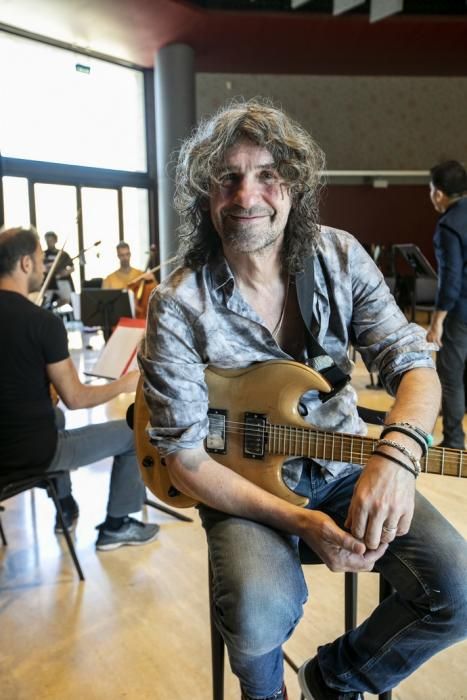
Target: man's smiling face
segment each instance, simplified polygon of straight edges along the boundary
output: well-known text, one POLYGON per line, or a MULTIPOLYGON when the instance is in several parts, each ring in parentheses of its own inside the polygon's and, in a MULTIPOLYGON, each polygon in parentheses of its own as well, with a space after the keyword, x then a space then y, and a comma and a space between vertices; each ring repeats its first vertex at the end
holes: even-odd
POLYGON ((291 202, 288 188, 278 173, 272 156, 268 149, 257 145, 248 140, 240 140, 227 151, 223 168, 217 182, 211 188, 209 204, 212 222, 222 241, 223 247, 239 253, 251 253, 258 252, 270 246, 281 239, 286 226, 291 206, 291 202))

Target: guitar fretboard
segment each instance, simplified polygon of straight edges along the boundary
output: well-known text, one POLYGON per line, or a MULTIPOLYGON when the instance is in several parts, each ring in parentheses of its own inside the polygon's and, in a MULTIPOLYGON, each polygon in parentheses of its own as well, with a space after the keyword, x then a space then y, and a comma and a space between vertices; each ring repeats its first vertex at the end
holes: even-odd
MULTIPOLYGON (((266 449, 269 454, 304 457, 365 465, 367 461, 376 447, 378 439, 358 436, 342 433, 337 433, 285 425, 277 425, 269 424, 264 428, 267 434, 266 449)), ((429 449, 426 456, 420 460, 422 472, 446 475, 467 478, 467 451, 435 447, 429 449)))

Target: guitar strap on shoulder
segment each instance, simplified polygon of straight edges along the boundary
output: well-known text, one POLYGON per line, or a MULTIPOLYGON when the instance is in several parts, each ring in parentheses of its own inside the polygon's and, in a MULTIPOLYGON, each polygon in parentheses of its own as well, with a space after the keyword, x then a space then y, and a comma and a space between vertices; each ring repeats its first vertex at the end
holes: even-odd
POLYGON ((308 357, 307 364, 324 376, 333 389, 328 393, 320 392, 319 396, 322 402, 327 401, 342 389, 350 380, 350 376, 342 371, 318 342, 311 330, 315 322, 313 314, 314 284, 314 255, 305 259, 304 270, 296 275, 295 279, 299 306, 305 328, 305 340, 308 357))

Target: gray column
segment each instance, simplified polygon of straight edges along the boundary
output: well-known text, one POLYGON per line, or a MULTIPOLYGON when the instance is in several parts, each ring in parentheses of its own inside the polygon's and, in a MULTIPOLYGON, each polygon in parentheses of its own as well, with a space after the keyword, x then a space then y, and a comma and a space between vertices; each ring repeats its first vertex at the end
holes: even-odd
MULTIPOLYGON (((175 154, 181 143, 190 133, 196 121, 195 95, 194 50, 185 44, 172 44, 161 49, 156 56, 155 67, 155 99, 158 205, 160 246, 160 262, 170 259, 176 252, 178 247, 177 229, 179 225, 179 218, 173 207, 175 154)), ((174 267, 170 266, 161 268, 161 280, 165 277, 174 267)))

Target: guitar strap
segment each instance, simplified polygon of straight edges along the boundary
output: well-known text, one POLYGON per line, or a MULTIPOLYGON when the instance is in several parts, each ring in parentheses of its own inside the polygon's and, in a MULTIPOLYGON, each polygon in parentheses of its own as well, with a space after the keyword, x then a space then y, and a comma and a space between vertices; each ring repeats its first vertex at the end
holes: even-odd
POLYGON ((319 396, 322 402, 326 402, 343 388, 350 380, 350 376, 343 372, 321 346, 313 334, 312 329, 316 322, 313 313, 314 285, 314 256, 310 256, 305 261, 304 270, 296 275, 295 279, 299 306, 305 328, 305 341, 308 357, 307 364, 324 376, 333 389, 328 393, 320 392, 319 396))

